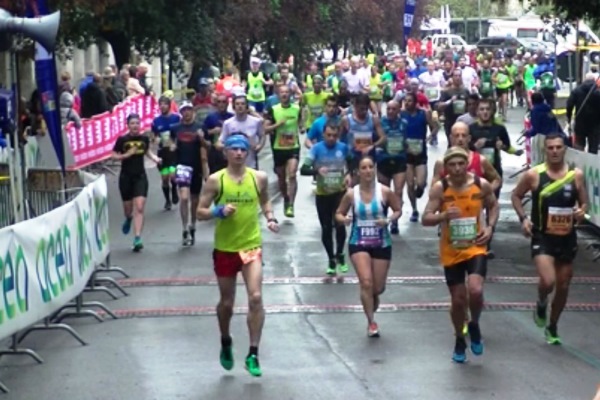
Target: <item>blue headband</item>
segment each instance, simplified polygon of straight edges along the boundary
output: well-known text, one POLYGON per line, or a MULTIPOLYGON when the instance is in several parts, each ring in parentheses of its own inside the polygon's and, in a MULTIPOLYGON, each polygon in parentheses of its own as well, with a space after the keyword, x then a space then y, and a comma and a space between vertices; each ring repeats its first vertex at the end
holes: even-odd
POLYGON ((229 137, 228 137, 225 142, 225 148, 229 149, 230 148, 239 148, 248 151, 250 146, 249 140, 244 136, 240 135, 233 135, 229 137))

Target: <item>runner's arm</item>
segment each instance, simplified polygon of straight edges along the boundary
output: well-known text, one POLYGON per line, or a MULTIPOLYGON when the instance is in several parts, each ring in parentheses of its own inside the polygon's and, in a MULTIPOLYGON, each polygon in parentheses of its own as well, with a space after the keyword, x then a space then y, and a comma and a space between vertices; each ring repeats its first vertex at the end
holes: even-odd
POLYGON ((527 170, 523 175, 513 190, 511 194, 511 201, 514 209, 521 222, 527 217, 522 201, 526 194, 532 190, 534 186, 534 181, 536 172, 532 170, 527 170))
POLYGON ((218 181, 216 175, 211 175, 205 183, 202 188, 198 206, 196 212, 198 220, 208 220, 214 218, 213 209, 211 206, 217 195, 219 189, 218 186, 218 181))
POLYGON ((433 175, 431 180, 430 187, 434 187, 433 186, 442 179, 441 174, 443 167, 443 161, 441 160, 437 160, 434 165, 433 175))
POLYGON ((488 219, 487 226, 494 230, 499 217, 499 204, 494 192, 491 184, 487 181, 484 178, 481 182, 481 187, 484 197, 484 203, 487 213, 488 219))
POLYGON ((438 182, 432 186, 430 190, 428 202, 423 213, 422 218, 422 226, 436 226, 443 222, 446 218, 446 212, 439 212, 442 205, 443 187, 442 182, 438 182))
POLYGON ((275 122, 275 119, 273 110, 272 108, 266 113, 265 118, 265 127, 264 129, 266 133, 272 134, 278 128, 284 125, 286 121, 284 120, 283 120, 278 123, 275 122))
POLYGON ((430 110, 425 110, 427 123, 429 127, 431 134, 431 135, 435 136, 438 134, 439 130, 439 122, 435 121, 432 115, 432 111, 430 110))
POLYGON ((377 142, 373 143, 373 147, 377 147, 381 146, 385 142, 386 138, 384 131, 382 127, 380 118, 374 114, 372 118, 373 118, 373 122, 375 131, 378 137, 377 142))
POLYGON ((272 209, 270 198, 268 191, 268 179, 267 174, 263 171, 256 171, 256 179, 257 179, 260 192, 260 204, 262 212, 268 222, 275 219, 272 209))
POLYGON ((314 148, 309 149, 309 153, 304 160, 304 161, 300 169, 300 174, 303 176, 312 176, 317 174, 317 172, 314 168, 314 164, 315 156, 314 148))
POLYGON ((575 184, 577 188, 578 196, 578 207, 584 214, 587 213, 589 201, 587 189, 585 185, 585 180, 583 172, 579 169, 575 169, 575 184))
POLYGON ((397 222, 402 215, 402 202, 401 198, 394 193, 389 187, 383 186, 384 195, 386 198, 386 202, 392 210, 393 212, 389 219, 390 222, 397 222))
POLYGON ((491 186, 493 191, 497 190, 502 184, 502 179, 492 164, 484 157, 477 153, 475 153, 474 156, 479 156, 483 172, 483 177, 489 182, 491 186))
POLYGON ((346 217, 352 205, 353 199, 352 189, 349 189, 343 197, 336 211, 335 219, 338 224, 346 224, 346 217))

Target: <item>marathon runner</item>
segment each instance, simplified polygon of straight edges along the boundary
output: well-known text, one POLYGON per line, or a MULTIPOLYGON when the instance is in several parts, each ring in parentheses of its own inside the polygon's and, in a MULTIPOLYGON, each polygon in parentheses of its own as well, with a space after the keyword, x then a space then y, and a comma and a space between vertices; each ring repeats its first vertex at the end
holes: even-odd
MULTIPOLYGON (((383 151, 378 156, 377 164, 378 168, 378 178, 381 183, 391 188, 392 181, 394 185, 394 192, 397 196, 400 202, 400 209, 402 209, 403 199, 403 193, 406 180, 407 159, 406 148, 406 133, 408 120, 400 118, 400 113, 401 105, 395 101, 388 101, 386 109, 386 115, 382 117, 381 122, 382 128, 386 136, 386 140, 383 151)), ((393 222, 389 230, 393 234, 399 234, 397 222, 393 222)))
POLYGON ((270 85, 273 83, 270 79, 266 78, 260 68, 260 59, 252 57, 251 62, 251 71, 248 72, 246 80, 247 92, 247 98, 249 105, 255 109, 257 113, 263 113, 266 99, 265 86, 270 85))
POLYGON ((448 139, 448 146, 450 146, 450 142, 449 137, 452 127, 458 118, 460 116, 466 112, 466 103, 470 93, 463 85, 462 76, 462 71, 459 69, 455 69, 453 73, 449 88, 443 91, 440 100, 437 104, 438 111, 444 113, 444 127, 446 135, 448 139))
POLYGON ((206 139, 211 145, 208 151, 208 162, 210 173, 213 173, 226 167, 226 161, 222 150, 217 149, 215 145, 219 140, 224 122, 235 115, 228 111, 229 97, 226 93, 220 93, 216 95, 216 111, 208 115, 203 124, 203 131, 206 139))
POLYGON ((332 237, 334 228, 335 213, 346 190, 351 182, 351 178, 347 171, 347 165, 350 155, 348 146, 344 143, 339 142, 339 125, 334 121, 328 121, 325 127, 324 139, 312 147, 300 170, 301 175, 315 175, 317 183, 315 200, 317 212, 321 228, 321 239, 328 257, 329 263, 326 271, 326 275, 336 275, 336 269, 341 273, 348 273, 348 266, 345 261, 344 250, 346 239, 346 229, 344 224, 335 224, 336 244, 336 250, 335 254, 332 237))
POLYGON ((246 159, 250 145, 248 139, 239 134, 228 138, 225 143, 225 152, 228 163, 227 167, 209 177, 203 190, 197 214, 198 218, 202 220, 216 219, 213 258, 215 272, 219 286, 220 298, 217 307, 217 314, 221 336, 220 363, 224 369, 230 370, 234 367, 233 346, 230 327, 235 299, 237 273, 241 272, 245 282, 248 299, 248 314, 247 318, 250 340, 249 352, 245 360, 245 367, 252 376, 262 376, 258 355, 258 350, 265 318, 262 296, 262 236, 257 209, 259 205, 267 221, 267 228, 276 233, 279 229, 278 222, 274 217, 268 193, 268 181, 266 173, 246 167, 246 159))
POLYGON ((263 119, 249 114, 246 96, 236 96, 233 100, 235 115, 224 122, 220 137, 216 145, 217 149, 222 151, 227 138, 233 135, 240 134, 245 136, 250 141, 250 146, 246 160, 247 166, 254 169, 258 169, 258 155, 264 146, 266 141, 266 137, 264 133, 263 119))
POLYGON ((427 176, 427 164, 428 160, 427 151, 427 126, 431 131, 431 136, 437 136, 438 132, 438 125, 433 119, 431 111, 417 108, 417 96, 413 93, 407 93, 404 100, 405 110, 401 112, 401 119, 406 121, 407 166, 406 175, 407 190, 412 209, 411 222, 418 222, 419 212, 417 206, 417 199, 421 198, 424 192, 426 186, 427 176))
POLYGON ((278 178, 279 189, 284 199, 284 215, 289 218, 294 218, 294 204, 297 192, 297 173, 300 154, 299 129, 301 110, 299 106, 290 102, 290 91, 288 87, 282 86, 279 94, 281 102, 269 110, 267 114, 267 124, 265 130, 271 135, 274 167, 278 178))
POLYGON ((189 246, 194 245, 196 228, 196 212, 203 181, 208 176, 209 171, 205 140, 202 125, 194 120, 194 111, 191 103, 183 102, 179 109, 182 116, 182 122, 172 129, 171 135, 175 145, 177 162, 176 173, 176 181, 179 189, 180 207, 180 214, 183 228, 182 237, 182 246, 189 246), (192 211, 190 217, 190 206, 192 211))
POLYGON ((573 274, 573 264, 577 251, 577 236, 574 224, 583 221, 588 205, 588 196, 583 173, 580 169, 569 166, 565 161, 566 145, 563 136, 558 134, 545 135, 545 162, 525 172, 513 191, 511 198, 513 206, 521 222, 524 235, 531 238, 531 251, 533 260, 539 276, 537 308, 534 313, 534 321, 539 328, 545 327, 545 335, 547 343, 555 345, 561 344, 561 339, 557 331, 557 323, 567 301, 570 282, 573 274), (523 199, 527 192, 531 192, 532 205, 531 219, 527 216, 523 204, 523 199), (555 291, 552 303, 549 322, 547 320, 548 295, 555 291))
POLYGON ((432 226, 441 225, 440 248, 440 257, 451 298, 451 317, 455 330, 456 340, 452 359, 458 363, 464 363, 466 359, 466 343, 463 328, 467 303, 471 312, 471 320, 468 326, 472 353, 481 356, 483 349, 479 320, 483 305, 483 284, 487 270, 486 243, 490 238, 498 218, 499 206, 490 184, 485 180, 467 172, 469 155, 463 148, 451 147, 446 151, 444 158, 444 168, 448 175, 432 186, 422 220, 423 226, 432 226), (488 210, 489 220, 487 224, 482 218, 483 209, 488 210))
POLYGON ((121 162, 121 170, 119 176, 119 187, 125 216, 125 220, 122 226, 122 232, 125 236, 130 232, 132 220, 134 224, 134 232, 133 251, 138 252, 144 248, 141 236, 144 222, 144 209, 148 191, 148 181, 144 164, 144 155, 152 160, 158 165, 163 161, 151 151, 149 138, 142 134, 139 114, 129 114, 127 118, 128 133, 118 138, 113 148, 112 158, 121 162))
POLYGON ((323 140, 326 125, 331 121, 332 121, 338 125, 341 118, 338 103, 337 95, 329 95, 326 101, 325 109, 325 113, 316 119, 312 124, 306 135, 305 143, 305 147, 310 149, 312 147, 317 143, 323 140))
POLYGON ((307 132, 310 129, 316 119, 318 119, 324 112, 327 100, 332 95, 323 90, 323 78, 319 75, 314 75, 311 81, 312 91, 303 94, 301 102, 301 107, 307 106, 306 107, 308 111, 305 120, 305 128, 307 132))
POLYGON ((391 237, 387 227, 401 217, 400 200, 389 188, 377 182, 374 160, 369 156, 364 156, 358 163, 358 184, 346 192, 336 212, 336 221, 341 224, 352 224, 349 245, 349 254, 353 264, 360 283, 360 294, 361 300, 368 324, 367 335, 371 337, 379 337, 379 328, 374 319, 374 314, 377 310, 380 302, 379 296, 384 292, 392 254, 391 237), (390 218, 386 217, 388 206, 392 209, 393 213, 390 218), (352 207, 353 212, 352 216, 347 215, 352 207))
POLYGON ((159 145, 158 154, 162 161, 159 167, 161 178, 162 189, 165 200, 164 210, 171 210, 172 204, 177 205, 179 201, 175 179, 176 165, 176 156, 171 138, 171 130, 175 125, 180 124, 181 116, 171 112, 172 99, 162 96, 159 100, 160 115, 154 118, 151 129, 159 145))

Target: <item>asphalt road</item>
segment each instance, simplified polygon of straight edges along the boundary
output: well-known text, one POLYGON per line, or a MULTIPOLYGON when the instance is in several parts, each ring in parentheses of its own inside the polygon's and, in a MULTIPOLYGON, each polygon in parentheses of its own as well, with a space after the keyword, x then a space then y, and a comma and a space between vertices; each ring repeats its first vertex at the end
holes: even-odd
MULTIPOLYGON (((158 173, 150 168, 151 189, 147 207, 143 252, 135 255, 130 251, 131 239, 120 234, 122 218, 115 176, 109 176, 112 262, 123 267, 132 277, 120 281, 131 295, 111 301, 105 294, 89 294, 85 298, 101 300, 121 317, 101 323, 89 318, 68 321, 90 344, 82 347, 64 332, 34 333, 22 344, 39 352, 45 359, 43 366, 21 357, 1 358, 0 377, 12 390, 5 399, 122 399, 133 400, 208 399, 259 399, 263 400, 322 399, 445 399, 552 400, 591 399, 600 380, 600 329, 599 266, 585 248, 588 239, 583 236, 569 305, 559 327, 565 345, 555 348, 544 343, 543 331, 535 327, 530 314, 536 297, 535 272, 530 261, 528 241, 522 237, 508 196, 516 181, 507 178, 501 198, 501 216, 494 243, 497 258, 489 263, 489 278, 485 288, 487 309, 480 322, 486 346, 483 357, 471 356, 467 365, 455 365, 450 360, 454 339, 447 311, 449 298, 437 258, 437 230, 409 222, 409 205, 401 221, 401 234, 393 239, 393 260, 388 288, 382 298, 381 312, 376 316, 383 336, 377 340, 366 338, 366 321, 360 306, 357 282, 353 271, 342 281, 329 282, 323 279, 327 260, 322 248, 310 178, 300 177, 295 219, 284 219, 282 203, 273 191, 275 210, 282 224, 280 234, 264 233, 265 273, 264 300, 268 312, 260 353, 264 377, 252 379, 242 367, 247 348, 245 316, 236 315, 233 324, 237 366, 230 372, 223 371, 218 363, 219 337, 214 311, 218 294, 213 275, 211 253, 213 222, 200 223, 195 247, 180 248, 181 227, 177 210, 163 212, 158 173)), ((521 130, 522 111, 514 110, 507 125, 514 141, 521 130)), ((506 177, 521 168, 524 157, 504 156, 506 177)), ((430 148, 430 168, 446 147, 443 139, 437 148, 430 148)), ((268 172, 273 168, 270 153, 261 154, 261 164, 268 172)), ((246 303, 243 290, 238 290, 238 314, 244 314, 246 303)), ((427 199, 419 201, 421 211, 427 199)))

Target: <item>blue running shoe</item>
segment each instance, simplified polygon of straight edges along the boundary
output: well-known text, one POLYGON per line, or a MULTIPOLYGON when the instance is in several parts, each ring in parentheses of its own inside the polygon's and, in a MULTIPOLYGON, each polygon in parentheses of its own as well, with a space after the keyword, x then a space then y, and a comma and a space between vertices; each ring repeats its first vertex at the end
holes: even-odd
POLYGON ((456 340, 455 346, 452 358, 453 361, 457 363, 462 363, 466 362, 467 357, 466 356, 466 342, 464 338, 465 337, 457 337, 456 340))
POLYGON ((484 346, 481 338, 481 334, 480 329, 478 324, 473 322, 469 322, 468 326, 468 330, 471 343, 471 350, 474 355, 479 356, 483 354, 484 346))
POLYGON ((124 235, 128 235, 131 229, 132 218, 130 216, 128 219, 127 217, 122 226, 122 232, 124 235))
POLYGON ((410 218, 410 222, 418 222, 419 218, 419 212, 415 210, 412 214, 410 218))

